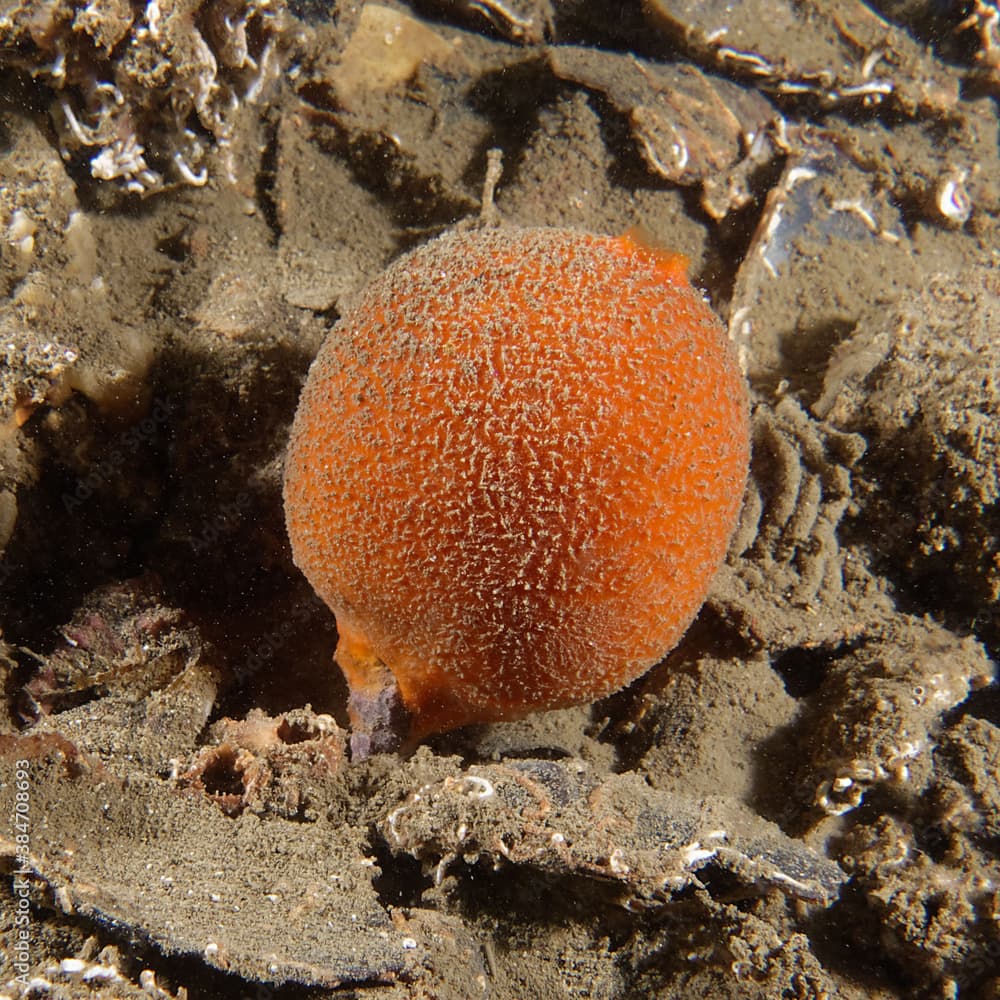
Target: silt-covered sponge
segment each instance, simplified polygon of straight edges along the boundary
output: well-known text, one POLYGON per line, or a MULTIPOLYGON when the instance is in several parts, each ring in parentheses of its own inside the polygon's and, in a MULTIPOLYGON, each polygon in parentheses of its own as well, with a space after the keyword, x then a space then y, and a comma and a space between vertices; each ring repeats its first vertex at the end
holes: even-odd
POLYGON ((700 607, 726 549, 741 503, 749 455, 746 385, 719 319, 686 279, 686 258, 643 246, 630 236, 611 238, 559 230, 502 228, 451 233, 407 254, 373 282, 329 335, 311 368, 293 426, 285 468, 285 510, 295 561, 336 616, 340 637, 336 657, 349 682, 356 751, 387 748, 468 723, 518 718, 536 710, 592 701, 630 683, 673 648, 700 607))

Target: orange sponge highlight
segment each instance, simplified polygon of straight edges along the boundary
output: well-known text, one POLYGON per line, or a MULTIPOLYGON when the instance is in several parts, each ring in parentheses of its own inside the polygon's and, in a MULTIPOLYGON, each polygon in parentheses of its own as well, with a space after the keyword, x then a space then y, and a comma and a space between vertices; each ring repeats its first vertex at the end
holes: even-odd
POLYGON ((749 456, 746 386, 719 319, 686 280, 686 258, 642 246, 631 237, 610 238, 549 229, 495 229, 448 234, 403 257, 373 283, 327 338, 310 372, 292 430, 285 472, 285 510, 295 561, 336 616, 341 637, 336 656, 356 697, 372 700, 393 677, 408 718, 404 741, 469 723, 517 718, 534 711, 592 701, 630 683, 673 648, 700 607, 726 549, 741 503, 749 456))

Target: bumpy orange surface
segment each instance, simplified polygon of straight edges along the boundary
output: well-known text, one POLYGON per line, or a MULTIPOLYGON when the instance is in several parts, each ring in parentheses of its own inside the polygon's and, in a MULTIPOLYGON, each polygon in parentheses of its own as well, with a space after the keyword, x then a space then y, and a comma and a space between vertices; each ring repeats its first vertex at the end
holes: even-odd
POLYGON ((336 615, 341 638, 336 655, 354 692, 377 693, 389 666, 410 717, 410 739, 475 721, 517 718, 533 711, 593 700, 626 685, 672 649, 696 613, 725 551, 741 502, 748 461, 747 390, 720 322, 687 280, 685 258, 645 248, 629 237, 609 238, 555 230, 495 229, 447 235, 402 258, 368 288, 355 308, 331 331, 310 372, 294 423, 285 472, 285 508, 295 561, 336 615))

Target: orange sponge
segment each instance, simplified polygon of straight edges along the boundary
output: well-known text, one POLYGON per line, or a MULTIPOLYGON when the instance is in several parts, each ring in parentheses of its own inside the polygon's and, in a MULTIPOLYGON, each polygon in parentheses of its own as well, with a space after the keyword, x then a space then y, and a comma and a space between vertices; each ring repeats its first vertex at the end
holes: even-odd
POLYGON ((340 637, 336 657, 351 686, 356 751, 386 748, 467 723, 518 718, 530 712, 594 700, 625 686, 673 648, 699 608, 728 544, 742 498, 749 453, 746 386, 719 320, 686 280, 686 258, 643 247, 630 237, 610 238, 558 230, 501 228, 448 234, 403 257, 369 286, 354 309, 331 331, 311 369, 293 426, 285 470, 285 510, 295 561, 336 615, 340 637))

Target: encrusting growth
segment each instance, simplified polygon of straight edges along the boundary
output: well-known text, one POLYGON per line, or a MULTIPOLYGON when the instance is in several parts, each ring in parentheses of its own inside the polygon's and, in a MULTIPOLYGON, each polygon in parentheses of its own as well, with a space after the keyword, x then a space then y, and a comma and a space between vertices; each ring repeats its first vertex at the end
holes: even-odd
POLYGON ((331 331, 310 371, 292 430, 285 472, 285 510, 295 561, 336 616, 340 638, 335 657, 349 681, 355 753, 390 749, 463 724, 518 718, 535 711, 591 701, 630 683, 673 648, 698 610, 725 551, 741 503, 749 452, 746 386, 721 324, 686 278, 686 258, 641 246, 632 236, 613 238, 549 229, 493 228, 447 234, 400 259, 368 287, 354 309, 331 331))

